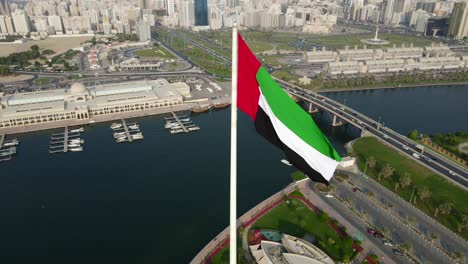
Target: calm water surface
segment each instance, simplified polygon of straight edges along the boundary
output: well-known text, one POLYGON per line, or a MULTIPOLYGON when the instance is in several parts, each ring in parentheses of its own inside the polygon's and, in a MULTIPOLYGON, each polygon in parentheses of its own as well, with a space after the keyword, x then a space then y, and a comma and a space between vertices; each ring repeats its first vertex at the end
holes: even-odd
MULTIPOLYGON (((49 155, 47 151, 51 131, 20 135, 21 144, 17 158, 13 161, 0 164, 0 263, 187 263, 213 237, 228 225, 229 155, 229 109, 193 116, 193 121, 203 129, 186 135, 172 135, 163 129, 164 119, 160 117, 138 119, 145 140, 129 144, 116 144, 107 123, 90 126, 82 136, 86 141, 85 152, 49 155)), ((468 130, 467 105, 468 87, 441 87, 356 92, 332 93, 326 95, 342 101, 346 98, 347 104, 376 119, 380 116, 392 128, 404 133, 415 127, 429 133, 462 130, 468 130)), ((244 115, 240 114, 238 158, 239 215, 290 183, 289 174, 294 170, 278 162, 285 156, 255 133, 252 122, 244 115)), ((357 131, 351 127, 330 128, 328 114, 316 114, 314 117, 339 151, 343 154, 343 144, 357 136, 357 131)))

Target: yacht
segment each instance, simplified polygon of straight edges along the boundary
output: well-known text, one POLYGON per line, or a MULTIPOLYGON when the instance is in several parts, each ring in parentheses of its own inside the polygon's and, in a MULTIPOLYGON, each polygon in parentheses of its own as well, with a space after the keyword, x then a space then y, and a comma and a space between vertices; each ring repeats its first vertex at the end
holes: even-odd
POLYGON ((68 148, 81 147, 81 144, 79 143, 69 143, 68 146, 68 148))
POLYGON ((114 130, 122 127, 122 124, 118 123, 114 123, 109 127, 114 130))
POLYGON ((19 144, 19 141, 16 139, 9 141, 4 141, 3 146, 4 147, 8 147, 15 146, 19 144))
POLYGON ((135 129, 133 130, 139 129, 139 125, 135 124, 133 124, 127 127, 130 129, 135 129))
POLYGON ((76 147, 74 148, 70 148, 69 151, 76 152, 84 151, 83 150, 83 148, 81 147, 76 147))
POLYGON ((142 138, 144 138, 143 135, 139 134, 135 134, 137 135, 133 135, 131 136, 132 140, 144 139, 142 138))
POLYGON ((127 140, 127 138, 125 137, 119 137, 121 138, 117 138, 116 141, 117 143, 126 142, 127 140))
POLYGON ((292 165, 288 160, 284 159, 282 159, 281 162, 286 165, 288 166, 292 166, 292 165))
POLYGON ((77 129, 73 129, 69 130, 69 133, 71 133, 84 132, 84 128, 82 127, 81 127, 77 129))
POLYGON ((84 142, 84 139, 82 139, 76 138, 78 139, 73 139, 69 140, 69 144, 74 143, 84 144, 85 140, 84 142))

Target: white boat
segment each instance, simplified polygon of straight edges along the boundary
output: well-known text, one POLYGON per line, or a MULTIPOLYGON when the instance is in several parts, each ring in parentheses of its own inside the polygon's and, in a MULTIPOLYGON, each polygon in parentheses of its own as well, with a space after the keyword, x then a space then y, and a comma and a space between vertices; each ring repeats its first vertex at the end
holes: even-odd
POLYGON ((3 147, 8 147, 15 146, 19 144, 19 142, 12 141, 10 142, 5 142, 3 143, 3 147))
POLYGON ((184 130, 182 129, 173 129, 169 132, 172 134, 174 134, 184 132, 184 130))
POLYGON ((167 123, 165 126, 165 128, 170 128, 178 126, 181 126, 176 122, 172 123, 167 123))
POLYGON ((85 142, 84 139, 76 138, 75 139, 71 139, 70 138, 69 143, 81 143, 81 144, 85 142))
POLYGON ((68 143, 68 148, 81 147, 81 144, 79 143, 70 143, 69 145, 68 143))
POLYGON ((69 151, 76 152, 84 151, 83 150, 83 148, 81 147, 76 147, 74 148, 70 148, 69 151))
POLYGON ((144 138, 143 135, 133 135, 131 136, 132 140, 144 139, 142 138, 144 138))
POLYGON ((69 133, 71 133, 84 132, 84 128, 82 127, 81 127, 77 129, 73 129, 69 130, 69 133))
POLYGON ((114 123, 109 127, 114 130, 122 127, 122 124, 118 123, 114 123))
POLYGON ((117 138, 116 141, 117 143, 126 142, 127 140, 127 138, 125 137, 121 138, 117 138))
POLYGON ((114 138, 125 137, 126 135, 126 133, 124 132, 120 132, 118 133, 114 133, 114 138))
POLYGON ((182 121, 180 122, 189 122, 190 120, 190 118, 183 118, 178 120, 182 121))
POLYGON ((135 124, 133 125, 128 126, 129 129, 139 129, 139 126, 135 124))
POLYGON ((292 166, 292 165, 288 160, 284 159, 282 159, 281 162, 286 165, 288 166, 292 166))

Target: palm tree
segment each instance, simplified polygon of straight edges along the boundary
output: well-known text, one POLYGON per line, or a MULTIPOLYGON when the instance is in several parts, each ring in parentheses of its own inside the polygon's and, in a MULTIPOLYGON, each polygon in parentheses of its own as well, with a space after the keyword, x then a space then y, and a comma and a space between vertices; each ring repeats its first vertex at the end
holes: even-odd
POLYGON ((463 221, 458 224, 458 231, 460 234, 463 230, 468 228, 468 215, 463 215, 462 220, 463 221))
POLYGON ((405 251, 406 252, 410 251, 412 247, 411 243, 407 241, 405 241, 401 246, 405 251))
POLYGON ((428 187, 426 187, 426 186, 422 188, 419 192, 419 197, 421 200, 425 200, 429 198, 431 196, 431 192, 428 187))
POLYGON ((453 206, 452 205, 450 202, 447 202, 442 204, 437 207, 435 212, 435 216, 436 218, 439 212, 443 214, 447 214, 451 211, 453 206))
POLYGON ((410 176, 409 173, 405 172, 403 176, 403 177, 400 178, 400 183, 403 189, 404 188, 405 188, 410 185, 412 181, 410 176))
POLYGON ((376 159, 372 156, 371 156, 365 161, 367 162, 367 166, 371 169, 375 167, 376 163, 376 159))
POLYGON ((384 166, 385 170, 383 174, 382 175, 386 180, 391 177, 394 173, 394 168, 392 167, 388 164, 385 167, 384 166))

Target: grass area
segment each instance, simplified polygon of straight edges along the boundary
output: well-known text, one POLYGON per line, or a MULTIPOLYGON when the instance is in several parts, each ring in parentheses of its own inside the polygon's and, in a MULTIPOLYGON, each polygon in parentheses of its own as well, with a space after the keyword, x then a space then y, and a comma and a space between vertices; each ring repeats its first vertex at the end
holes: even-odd
MULTIPOLYGON (((460 132, 442 134, 438 133, 430 136, 432 143, 433 143, 453 153, 457 156, 463 159, 468 161, 468 154, 460 152, 459 149, 460 144, 462 144, 468 142, 468 132, 458 131, 460 132)), ((456 158, 451 155, 448 155, 452 158, 456 158)))
POLYGON ((138 56, 143 57, 155 57, 163 59, 174 59, 175 57, 172 53, 163 47, 159 46, 160 47, 155 47, 148 49, 142 49, 134 51, 133 53, 138 56))
MULTIPOLYGON (((345 48, 346 45, 352 47, 355 45, 361 46, 365 45, 361 41, 361 39, 369 39, 375 36, 371 34, 365 34, 363 35, 346 35, 332 36, 314 37, 306 39, 311 43, 321 45, 331 48, 345 48)), ((408 44, 413 43, 415 47, 428 46, 431 44, 431 41, 421 37, 411 36, 407 35, 393 34, 379 34, 379 38, 385 40, 389 41, 390 43, 386 45, 373 45, 373 47, 391 47, 395 44, 400 47, 402 43, 408 44)))
POLYGON ((413 186, 415 186, 417 198, 414 205, 447 227, 468 240, 468 230, 465 228, 458 229, 463 223, 463 217, 468 215, 468 193, 459 187, 449 182, 441 176, 435 173, 380 142, 376 138, 370 137, 357 139, 353 145, 353 149, 358 158, 359 169, 364 170, 365 160, 372 155, 376 160, 376 166, 373 168, 367 168, 367 174, 374 178, 381 184, 388 188, 407 201, 410 199, 413 186), (378 179, 378 174, 385 165, 388 164, 396 170, 391 177, 378 179), (430 196, 423 200, 421 198, 421 192, 427 188, 430 196), (443 212, 442 207, 447 204, 451 206, 450 210, 443 212), (405 173, 410 179, 410 184, 404 184, 405 173), (438 213, 436 217, 436 210, 438 213))
POLYGON ((461 150, 468 151, 468 146, 466 146, 461 148, 463 149, 461 150))
MULTIPOLYGON (((238 250, 237 251, 237 263, 242 264, 248 264, 253 263, 248 261, 247 261, 244 250, 243 251, 242 244, 242 240, 243 228, 238 229, 237 242, 237 246, 238 250)), ((228 244, 212 259, 211 264, 224 264, 229 263, 229 255, 230 251, 229 248, 229 244, 228 244)))
POLYGON ((347 262, 352 259, 354 254, 352 246, 353 242, 351 238, 341 238, 328 224, 328 218, 319 216, 300 201, 293 199, 289 199, 288 202, 284 201, 261 218, 253 225, 252 229, 268 229, 277 230, 281 232, 301 238, 308 234, 314 236, 316 240, 314 243, 334 260, 341 262, 347 262))
POLYGON ((34 80, 34 83, 40 84, 44 84, 49 83, 51 82, 51 78, 45 77, 40 77, 42 78, 38 78, 34 80))
POLYGON ((297 171, 292 173, 290 174, 292 175, 290 175, 293 180, 293 181, 297 181, 307 178, 307 176, 303 173, 301 171, 297 171))
POLYGON ((276 71, 271 75, 275 76, 275 77, 288 82, 297 83, 299 78, 297 76, 293 75, 287 71, 285 70, 280 70, 276 71))
POLYGON ((198 65, 203 68, 210 72, 219 76, 231 76, 231 67, 226 65, 219 59, 201 50, 186 43, 181 39, 174 36, 173 38, 172 47, 177 50, 183 53, 192 60, 198 65))

